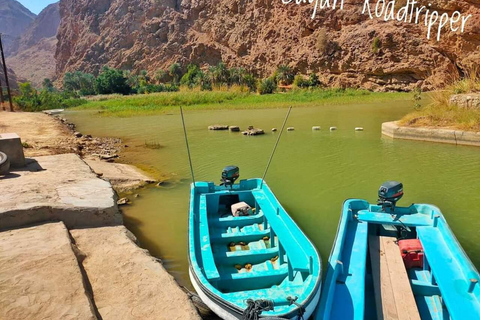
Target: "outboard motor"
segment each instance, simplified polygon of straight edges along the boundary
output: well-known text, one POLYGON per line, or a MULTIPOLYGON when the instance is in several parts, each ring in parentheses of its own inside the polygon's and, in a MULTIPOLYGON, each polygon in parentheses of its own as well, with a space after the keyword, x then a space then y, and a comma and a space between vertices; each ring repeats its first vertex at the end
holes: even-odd
POLYGON ((379 189, 378 194, 379 198, 377 203, 382 206, 385 213, 387 208, 395 209, 396 204, 403 196, 403 184, 399 182, 393 181, 389 181, 382 184, 379 189))
POLYGON ((239 177, 239 167, 235 166, 228 166, 224 168, 222 172, 221 185, 229 186, 231 188, 232 186, 239 177))

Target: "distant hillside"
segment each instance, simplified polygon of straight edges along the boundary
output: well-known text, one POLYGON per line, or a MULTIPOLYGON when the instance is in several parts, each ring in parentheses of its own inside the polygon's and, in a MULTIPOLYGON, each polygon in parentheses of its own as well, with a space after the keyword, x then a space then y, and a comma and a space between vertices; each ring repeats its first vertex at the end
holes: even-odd
POLYGON ((45 78, 54 78, 55 74, 55 53, 57 42, 56 36, 60 21, 59 4, 55 3, 50 5, 43 10, 24 32, 18 42, 18 46, 15 52, 13 52, 7 60, 7 65, 13 69, 19 78, 25 79, 31 82, 34 86, 39 87, 45 78))
MULTIPOLYGON (((13 70, 9 68, 8 71, 9 83, 11 87, 12 90, 14 90, 18 89, 18 85, 17 78, 13 70)), ((0 70, 0 77, 1 85, 4 89, 4 94, 6 95, 7 92, 6 87, 6 83, 4 74, 3 69, 3 67, 1 67, 0 70)))
MULTIPOLYGON (((261 77, 270 76, 280 64, 286 64, 303 74, 316 73, 322 82, 330 86, 360 87, 373 90, 410 90, 416 87, 432 88, 434 84, 463 73, 480 61, 480 0, 465 0, 451 1, 439 0, 423 1, 424 6, 431 2, 431 9, 451 15, 458 10, 465 16, 471 14, 464 33, 445 31, 440 42, 426 37, 427 29, 423 23, 418 24, 370 19, 368 15, 362 14, 363 1, 345 1, 345 10, 318 9, 315 19, 311 18, 315 3, 330 3, 334 1, 303 1, 301 6, 292 1, 286 6, 279 0, 195 0, 91 0, 87 1, 61 0, 60 7, 62 19, 58 34, 59 41, 56 53, 57 77, 61 78, 66 72, 78 70, 95 73, 104 65, 137 71, 145 69, 153 76, 158 69, 165 69, 175 62, 180 62, 184 67, 191 62, 205 66, 224 61, 228 67, 243 67, 261 77)), ((397 0, 398 6, 408 2, 397 0)), ((425 10, 419 18, 425 20, 425 10)))
POLYGON ((17 49, 19 38, 37 16, 31 12, 17 1, 13 0, 0 0, 0 31, 3 35, 4 48, 7 56, 8 56, 17 49))

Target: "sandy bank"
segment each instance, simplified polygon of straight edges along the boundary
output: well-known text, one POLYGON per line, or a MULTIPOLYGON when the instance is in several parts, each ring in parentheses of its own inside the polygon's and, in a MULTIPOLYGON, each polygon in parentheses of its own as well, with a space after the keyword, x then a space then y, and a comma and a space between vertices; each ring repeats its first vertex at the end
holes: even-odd
POLYGON ((459 145, 480 146, 480 132, 473 132, 449 129, 435 128, 427 128, 405 127, 400 126, 395 122, 388 122, 382 124, 382 134, 395 139, 400 139, 424 141, 444 143, 459 145))

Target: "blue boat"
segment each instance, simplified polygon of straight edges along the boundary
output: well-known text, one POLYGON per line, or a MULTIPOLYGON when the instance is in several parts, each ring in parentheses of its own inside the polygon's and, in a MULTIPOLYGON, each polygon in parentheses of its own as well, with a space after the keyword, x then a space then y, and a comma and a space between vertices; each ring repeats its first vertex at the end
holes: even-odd
POLYGON ((229 180, 224 176, 223 185, 216 185, 211 182, 196 182, 191 185, 191 193, 189 223, 189 270, 191 282, 201 299, 219 316, 224 319, 253 319, 257 317, 279 317, 287 319, 308 319, 313 313, 319 301, 321 284, 321 261, 316 249, 279 203, 268 186, 259 179, 242 180, 238 185, 234 183, 238 175, 238 167, 226 167, 225 175, 233 171, 235 178, 229 180))
POLYGON ((455 320, 470 319, 480 319, 480 299, 479 274, 453 234, 440 210, 436 206, 425 204, 414 204, 408 207, 396 207, 396 202, 403 196, 403 185, 396 182, 387 182, 379 189, 379 204, 371 204, 364 200, 354 199, 345 201, 334 246, 328 261, 328 268, 320 303, 315 318, 324 320, 337 319, 347 320, 354 319, 451 319, 455 320))

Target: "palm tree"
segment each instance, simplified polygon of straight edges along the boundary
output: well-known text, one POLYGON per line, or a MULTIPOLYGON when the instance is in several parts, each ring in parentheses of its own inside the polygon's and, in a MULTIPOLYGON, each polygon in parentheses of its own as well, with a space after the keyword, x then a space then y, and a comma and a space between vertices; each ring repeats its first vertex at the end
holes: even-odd
POLYGON ((178 84, 180 79, 182 76, 182 72, 180 64, 176 63, 174 63, 170 66, 169 71, 169 73, 172 78, 173 78, 173 82, 176 84, 178 84))
POLYGON ((275 73, 275 80, 279 83, 284 85, 288 85, 292 84, 293 81, 295 76, 295 72, 292 69, 292 68, 286 65, 280 65, 277 69, 275 73))

